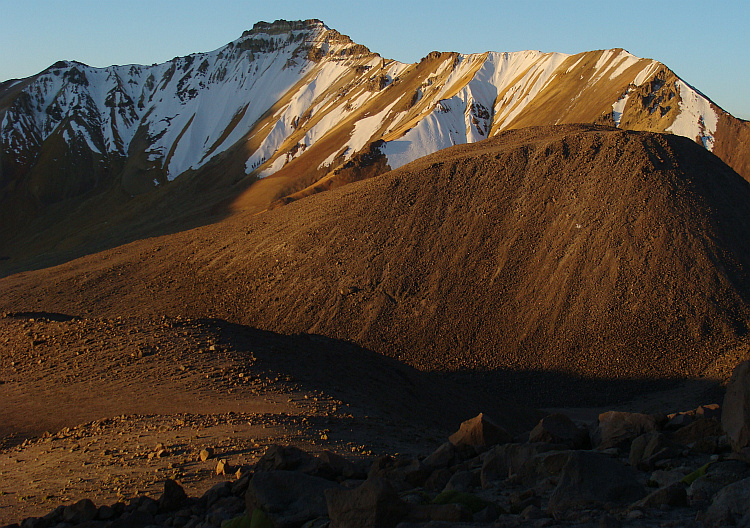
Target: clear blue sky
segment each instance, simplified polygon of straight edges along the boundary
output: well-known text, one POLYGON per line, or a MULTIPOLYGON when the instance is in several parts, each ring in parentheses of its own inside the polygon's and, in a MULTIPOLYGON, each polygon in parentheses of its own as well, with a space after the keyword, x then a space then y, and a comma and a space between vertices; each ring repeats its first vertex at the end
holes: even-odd
POLYGON ((30 76, 61 59, 74 59, 97 67, 119 64, 164 62, 175 56, 215 49, 233 40, 259 20, 320 18, 328 25, 383 56, 405 62, 415 62, 432 50, 461 52, 510 51, 533 49, 570 53, 621 46, 637 56, 658 59, 730 113, 750 120, 750 0, 653 2, 637 0, 615 2, 572 0, 460 1, 386 0, 362 3, 356 1, 312 0, 301 2, 282 0, 117 0, 0 0, 0 80, 30 76))

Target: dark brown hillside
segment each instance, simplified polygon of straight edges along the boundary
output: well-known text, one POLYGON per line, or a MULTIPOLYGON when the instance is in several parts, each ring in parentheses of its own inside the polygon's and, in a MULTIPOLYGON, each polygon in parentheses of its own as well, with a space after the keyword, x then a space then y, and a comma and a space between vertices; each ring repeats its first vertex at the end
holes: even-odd
POLYGON ((750 185, 723 163, 687 138, 590 126, 565 126, 508 131, 491 140, 445 150, 379 177, 305 199, 260 215, 237 215, 215 225, 135 243, 46 270, 8 277, 0 281, 0 309, 114 316, 133 314, 212 316, 283 333, 309 332, 352 341, 425 370, 462 369, 531 371, 548 370, 602 378, 697 377, 746 334, 749 311, 750 228, 747 215, 750 185))

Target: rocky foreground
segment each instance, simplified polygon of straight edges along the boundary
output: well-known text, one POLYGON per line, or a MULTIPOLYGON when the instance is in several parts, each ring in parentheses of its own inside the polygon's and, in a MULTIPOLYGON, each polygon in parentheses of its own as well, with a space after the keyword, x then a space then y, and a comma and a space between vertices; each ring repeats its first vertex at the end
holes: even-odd
MULTIPOLYGON (((130 527, 171 526, 182 528, 210 527, 235 528, 306 527, 311 528, 529 526, 539 527, 572 526, 618 527, 623 526, 750 526, 750 361, 736 367, 722 406, 713 404, 670 415, 610 411, 600 415, 594 424, 577 424, 562 412, 543 417, 534 429, 514 438, 499 424, 481 414, 468 421, 431 455, 415 458, 396 454, 378 458, 368 466, 325 450, 318 457, 291 446, 272 445, 252 468, 229 468, 224 460, 216 460, 216 471, 235 478, 217 484, 199 498, 188 497, 178 482, 167 479, 161 497, 138 496, 126 502, 97 506, 89 498, 56 509, 43 517, 26 519, 5 528, 130 527)), ((208 449, 198 455, 205 460, 214 456, 208 449)))

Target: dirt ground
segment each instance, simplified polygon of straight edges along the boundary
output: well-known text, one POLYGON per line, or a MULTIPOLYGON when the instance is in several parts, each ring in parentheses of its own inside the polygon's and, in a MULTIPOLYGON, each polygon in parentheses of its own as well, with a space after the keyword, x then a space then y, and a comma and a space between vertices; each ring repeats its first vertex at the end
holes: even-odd
MULTIPOLYGON (((462 419, 493 405, 451 378, 427 385, 400 363, 384 366, 375 354, 317 336, 285 336, 240 328, 211 320, 121 318, 117 319, 83 319, 47 313, 8 313, 0 318, 0 342, 8 353, 0 369, 0 523, 17 522, 26 517, 44 515, 59 505, 90 497, 99 506, 146 494, 158 499, 166 477, 179 481, 190 495, 197 496, 221 480, 233 480, 259 458, 272 443, 291 444, 316 453, 328 449, 348 457, 369 458, 386 453, 424 454, 440 444, 462 419), (225 474, 216 474, 218 460, 227 460, 225 474), (214 451, 204 462, 198 455, 205 449, 214 451), (340 369, 351 369, 351 376, 341 375, 340 369)), ((715 385, 694 381, 630 404, 630 408, 689 409, 697 403, 720 401, 720 392, 715 385)), ((495 404, 494 413, 517 430, 529 429, 539 415, 532 410, 495 404)), ((591 421, 603 408, 564 409, 578 421, 591 421)))

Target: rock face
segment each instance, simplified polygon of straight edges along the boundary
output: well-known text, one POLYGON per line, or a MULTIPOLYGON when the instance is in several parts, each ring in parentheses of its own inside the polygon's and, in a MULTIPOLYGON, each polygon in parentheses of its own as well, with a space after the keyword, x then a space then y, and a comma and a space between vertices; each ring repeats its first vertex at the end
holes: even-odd
POLYGON ((741 363, 736 367, 728 384, 721 415, 722 427, 727 434, 733 449, 738 451, 750 445, 750 360, 741 363))
POLYGON ((579 509, 629 503, 640 499, 644 494, 643 486, 637 481, 635 471, 619 462, 606 456, 592 452, 578 451, 571 455, 561 474, 559 482, 550 499, 549 508, 551 512, 563 512, 569 509, 579 509))

